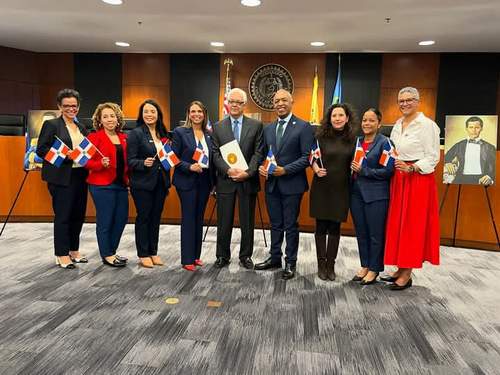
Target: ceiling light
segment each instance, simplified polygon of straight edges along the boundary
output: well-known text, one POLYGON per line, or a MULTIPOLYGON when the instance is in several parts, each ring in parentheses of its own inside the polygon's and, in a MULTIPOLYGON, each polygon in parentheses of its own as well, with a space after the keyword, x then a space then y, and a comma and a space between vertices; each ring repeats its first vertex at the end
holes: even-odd
POLYGON ((313 42, 311 42, 310 45, 316 47, 321 47, 325 45, 325 42, 317 41, 313 42))
POLYGON ((432 40, 428 40, 426 41, 420 41, 418 44, 421 46, 428 46, 436 44, 434 43, 436 42, 432 40))
POLYGON ((105 3, 112 5, 120 5, 124 2, 121 0, 101 0, 105 3))
POLYGON ((222 42, 210 42, 210 45, 214 47, 224 47, 224 43, 222 42))
POLYGON ((126 42, 122 42, 118 41, 119 42, 115 42, 115 45, 122 47, 129 47, 130 45, 130 44, 126 42))
POLYGON ((255 7, 261 5, 261 0, 241 0, 241 4, 248 7, 255 7))

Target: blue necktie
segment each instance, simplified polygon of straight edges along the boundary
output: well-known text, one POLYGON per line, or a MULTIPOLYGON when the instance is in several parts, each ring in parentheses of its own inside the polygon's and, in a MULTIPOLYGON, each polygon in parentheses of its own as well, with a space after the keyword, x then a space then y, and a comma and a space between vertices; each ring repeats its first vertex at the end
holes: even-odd
POLYGON ((278 149, 280 146, 284 131, 284 125, 286 122, 286 121, 282 119, 283 120, 279 120, 277 129, 276 140, 276 145, 278 149))
POLYGON ((238 120, 234 120, 233 125, 234 123, 233 131, 234 137, 237 141, 239 144, 240 138, 240 129, 239 122, 238 120))

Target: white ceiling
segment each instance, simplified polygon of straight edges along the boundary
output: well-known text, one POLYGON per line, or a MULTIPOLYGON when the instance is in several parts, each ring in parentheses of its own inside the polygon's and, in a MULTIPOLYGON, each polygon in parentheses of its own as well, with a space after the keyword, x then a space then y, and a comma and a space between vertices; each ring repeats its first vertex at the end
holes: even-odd
POLYGON ((39 52, 155 52, 159 53, 192 52, 264 53, 305 52, 452 52, 471 51, 500 52, 500 0, 262 0, 262 6, 255 8, 242 7, 239 0, 125 0, 122 6, 111 6, 97 0, 0 0, 0 45, 39 52), (436 39, 436 45, 428 47, 417 46, 420 40, 436 39), (327 42, 325 47, 310 47, 309 42, 317 40, 327 42), (132 45, 128 48, 115 47, 114 41, 127 41, 132 45), (226 45, 221 48, 210 47, 209 41, 223 41, 226 45), (391 17, 390 23, 386 23, 385 17, 391 17))

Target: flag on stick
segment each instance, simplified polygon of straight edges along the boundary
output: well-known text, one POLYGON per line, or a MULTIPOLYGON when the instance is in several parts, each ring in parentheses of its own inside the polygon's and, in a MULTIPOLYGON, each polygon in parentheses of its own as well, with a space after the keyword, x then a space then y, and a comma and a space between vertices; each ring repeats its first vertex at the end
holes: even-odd
POLYGON ((65 159, 69 154, 71 150, 66 144, 56 137, 51 147, 45 156, 45 160, 51 164, 59 168, 65 159))

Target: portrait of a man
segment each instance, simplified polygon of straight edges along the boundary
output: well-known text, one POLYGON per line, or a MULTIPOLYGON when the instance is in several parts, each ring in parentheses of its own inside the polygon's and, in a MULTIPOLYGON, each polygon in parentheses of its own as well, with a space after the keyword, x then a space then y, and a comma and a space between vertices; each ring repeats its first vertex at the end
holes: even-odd
POLYGON ((443 175, 443 182, 457 184, 476 184, 487 186, 493 184, 495 180, 496 152, 497 116, 446 116, 445 157, 443 175))

